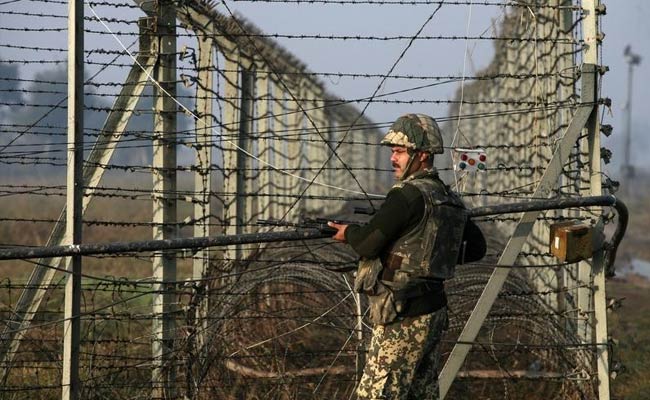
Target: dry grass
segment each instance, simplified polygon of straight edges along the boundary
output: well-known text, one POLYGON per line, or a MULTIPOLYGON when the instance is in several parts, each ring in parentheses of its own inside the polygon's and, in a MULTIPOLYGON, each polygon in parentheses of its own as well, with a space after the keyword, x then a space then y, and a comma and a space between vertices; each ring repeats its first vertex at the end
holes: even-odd
POLYGON ((608 282, 608 292, 610 297, 623 298, 623 307, 609 314, 609 327, 610 334, 618 344, 614 346, 614 361, 622 362, 623 370, 612 382, 613 398, 618 399, 637 400, 650 399, 650 338, 650 315, 648 307, 650 303, 650 283, 646 280, 642 280, 638 279, 616 279, 608 282))
MULTIPOLYGON (((94 223, 84 225, 83 241, 87 243, 152 240, 152 228, 148 226, 135 226, 127 224, 133 222, 150 222, 152 217, 152 203, 150 198, 97 197, 93 199, 84 217, 84 221, 99 221, 94 223), (100 224, 102 220, 127 223, 123 226, 100 224)), ((46 196, 30 194, 19 194, 0 197, 0 218, 47 220, 57 220, 65 203, 64 196, 46 196)), ((137 278, 151 276, 151 265, 148 255, 144 254, 139 257, 84 257, 84 274, 96 276, 111 276, 137 278)), ((0 245, 35 246, 44 246, 55 224, 51 222, 36 222, 0 220, 0 245)), ((10 279, 14 281, 24 281, 32 271, 33 264, 22 261, 0 261, 0 279, 10 279)), ((152 186, 147 177, 139 175, 124 183, 111 178, 101 185, 112 187, 135 187, 146 190, 152 186)), ((180 259, 178 263, 179 280, 191 275, 191 260, 180 259)), ((192 205, 181 201, 178 205, 178 217, 180 221, 189 216, 192 211, 192 205)), ((10 184, 38 186, 58 185, 62 183, 39 180, 28 182, 16 180, 10 184)), ((190 228, 183 228, 180 235, 187 236, 191 234, 190 228)), ((55 192, 65 193, 64 189, 55 192)))
POLYGON ((613 399, 642 400, 650 400, 650 338, 650 280, 637 275, 623 275, 631 259, 636 258, 650 261, 650 237, 647 232, 650 225, 650 176, 640 176, 634 183, 634 187, 630 189, 631 193, 622 193, 620 197, 626 202, 630 215, 627 233, 619 249, 617 261, 617 271, 622 276, 608 281, 607 292, 609 298, 624 299, 621 307, 608 314, 610 335, 615 341, 613 360, 622 364, 622 370, 612 382, 613 399))

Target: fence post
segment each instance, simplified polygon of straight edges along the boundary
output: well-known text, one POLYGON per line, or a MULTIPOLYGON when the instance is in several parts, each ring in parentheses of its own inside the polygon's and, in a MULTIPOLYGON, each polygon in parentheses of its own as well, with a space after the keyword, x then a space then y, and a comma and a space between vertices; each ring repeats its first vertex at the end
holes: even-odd
MULTIPOLYGON (((271 206, 274 200, 271 196, 272 192, 273 178, 275 173, 268 164, 274 165, 273 153, 273 149, 275 142, 271 137, 271 126, 270 91, 269 85, 270 81, 268 71, 262 70, 256 75, 256 94, 255 99, 257 103, 257 118, 258 156, 265 164, 259 161, 258 176, 258 192, 267 195, 258 200, 257 205, 257 209, 261 217, 266 219, 274 217, 271 206)), ((257 70, 264 69, 264 64, 260 63, 257 70)))
MULTIPOLYGON (((272 110, 273 116, 273 131, 276 138, 276 141, 273 147, 275 161, 278 168, 285 170, 288 168, 288 144, 286 136, 287 134, 288 121, 286 102, 283 100, 284 96, 284 91, 281 85, 274 81, 273 88, 272 110)), ((289 204, 286 200, 286 196, 289 192, 289 185, 291 178, 285 173, 281 173, 275 172, 277 178, 273 184, 273 195, 279 197, 272 197, 273 205, 272 209, 275 218, 279 218, 283 216, 284 211, 289 204)))
MULTIPOLYGON (((196 125, 196 140, 195 144, 197 169, 194 175, 194 237, 205 237, 210 236, 211 205, 210 200, 212 177, 212 131, 213 123, 212 119, 213 91, 214 47, 213 39, 203 31, 196 34, 201 35, 198 39, 198 73, 196 107, 199 119, 195 121, 196 125)), ((197 301, 196 316, 196 346, 199 352, 199 364, 204 365, 206 360, 208 331, 210 326, 208 319, 209 303, 209 297, 206 292, 210 282, 204 281, 209 270, 210 254, 210 248, 205 248, 197 250, 193 257, 193 278, 195 282, 197 301)), ((204 27, 206 33, 212 32, 212 23, 204 27)))
MULTIPOLYGON (((239 54, 237 50, 222 49, 225 60, 224 67, 224 97, 222 131, 227 141, 224 145, 223 158, 224 156, 224 193, 223 209, 224 221, 224 235, 237 234, 237 209, 236 204, 237 182, 237 166, 238 150, 231 143, 237 143, 237 137, 239 130, 239 115, 240 111, 239 98, 240 94, 239 87, 240 87, 239 54)), ((231 260, 235 259, 238 251, 234 248, 228 248, 226 252, 226 259, 231 260)))
MULTIPOLYGON (((596 360, 598 376, 598 400, 609 400, 610 396, 609 354, 608 349, 607 316, 605 277, 603 251, 599 250, 594 255, 591 265, 591 272, 593 280, 593 313, 589 313, 593 322, 595 332, 596 354, 596 360)), ((596 104, 586 126, 588 140, 590 195, 595 196, 602 194, 600 138, 599 108, 596 104)), ((598 65, 598 49, 602 36, 599 29, 600 0, 583 0, 582 5, 584 14, 583 29, 583 36, 586 46, 583 56, 583 62, 598 65)), ((597 79, 591 93, 583 93, 583 95, 592 98, 595 102, 599 100, 598 95, 597 79)), ((593 339, 591 333, 589 338, 593 339)))
MULTIPOLYGON (((305 130, 304 141, 304 153, 308 170, 305 177, 310 180, 318 173, 321 167, 328 167, 324 164, 330 151, 326 142, 327 138, 323 108, 322 89, 314 85, 309 85, 305 91, 305 99, 303 102, 306 113, 313 123, 308 123, 305 130)), ((326 194, 325 187, 314 183, 306 193, 316 196, 316 198, 308 198, 307 203, 306 212, 322 215, 327 207, 321 197, 326 194)), ((320 182, 324 182, 328 171, 324 169, 315 180, 320 182)))
MULTIPOLYGON (((302 139, 304 131, 304 116, 300 106, 300 101, 304 94, 304 83, 300 79, 296 79, 294 87, 288 87, 293 90, 294 99, 288 100, 289 107, 288 126, 287 132, 288 140, 288 150, 287 154, 290 173, 304 178, 304 172, 301 168, 305 159, 303 144, 302 139)), ((295 204, 289 212, 287 216, 288 220, 293 221, 297 220, 304 210, 305 203, 304 199, 295 200, 291 198, 289 207, 295 204)), ((289 176, 287 190, 292 194, 300 194, 307 185, 304 181, 289 176)))
MULTIPOLYGON (((251 226, 258 210, 258 201, 256 197, 258 182, 256 175, 259 171, 259 162, 253 157, 258 157, 259 149, 256 145, 257 138, 254 131, 256 112, 256 67, 252 59, 244 59, 245 63, 242 69, 242 74, 240 128, 238 137, 239 147, 245 151, 238 151, 238 167, 242 173, 238 174, 237 207, 238 220, 241 224, 241 233, 249 233, 256 230, 251 226)), ((254 244, 250 244, 240 251, 240 257, 246 257, 253 253, 254 244)))
MULTIPOLYGON (((83 178, 84 80, 84 6, 82 0, 69 0, 68 29, 68 97, 67 118, 68 122, 67 147, 66 235, 65 244, 80 244, 82 240, 83 178)), ((71 262, 67 269, 69 274, 65 288, 65 306, 63 328, 63 360, 62 383, 62 400, 78 400, 80 391, 79 368, 81 321, 81 286, 82 256, 76 255, 71 257, 71 262)))
MULTIPOLYGON (((243 152, 252 153, 252 148, 249 136, 252 128, 254 84, 255 84, 254 72, 251 65, 243 65, 241 56, 236 48, 226 54, 225 73, 225 99, 224 116, 225 132, 230 143, 229 150, 224 152, 224 176, 226 192, 225 213, 226 234, 240 234, 244 232, 244 225, 249 222, 251 209, 249 205, 250 201, 246 192, 247 170, 252 164, 248 162, 249 156, 243 152)), ((228 250, 228 259, 241 259, 244 255, 240 245, 228 250)))
MULTIPOLYGON (((159 45, 159 54, 158 61, 154 69, 154 77, 157 82, 154 86, 153 162, 152 167, 153 189, 153 239, 168 239, 177 236, 176 215, 176 143, 177 137, 176 90, 176 11, 174 3, 169 0, 158 0, 157 15, 157 30, 159 45)), ((174 397, 175 370, 173 360, 173 340, 176 328, 174 310, 174 287, 172 283, 176 280, 176 258, 174 251, 156 252, 152 257, 153 278, 156 282, 153 287, 152 356, 152 398, 165 399, 174 397)))

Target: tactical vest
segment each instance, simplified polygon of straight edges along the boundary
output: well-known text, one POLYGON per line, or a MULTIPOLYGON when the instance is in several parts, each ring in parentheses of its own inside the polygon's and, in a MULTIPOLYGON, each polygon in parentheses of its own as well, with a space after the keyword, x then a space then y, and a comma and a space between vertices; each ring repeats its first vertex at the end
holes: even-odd
POLYGON ((447 305, 442 280, 453 278, 467 218, 467 212, 460 198, 446 187, 433 171, 423 171, 415 174, 395 186, 413 185, 421 192, 424 199, 424 215, 418 225, 395 241, 391 246, 387 255, 381 258, 361 259, 355 282, 355 291, 368 294, 370 310, 368 317, 372 323, 385 325, 406 317, 429 313, 447 305))
POLYGON ((384 269, 381 279, 398 290, 402 290, 420 282, 433 279, 438 280, 445 280, 453 277, 463 236, 464 227, 467 220, 467 212, 460 198, 453 192, 439 179, 435 173, 429 171, 425 174, 417 173, 396 185, 413 185, 422 193, 424 200, 424 215, 418 225, 395 241, 392 245, 388 254, 383 261, 384 269))

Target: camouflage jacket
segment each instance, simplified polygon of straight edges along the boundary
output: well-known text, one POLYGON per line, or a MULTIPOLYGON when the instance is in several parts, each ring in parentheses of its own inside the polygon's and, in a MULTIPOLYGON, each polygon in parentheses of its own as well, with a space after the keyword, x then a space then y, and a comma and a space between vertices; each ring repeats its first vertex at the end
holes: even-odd
POLYGON ((430 278, 442 280, 453 277, 467 217, 467 212, 460 198, 453 192, 439 179, 435 173, 424 171, 410 176, 395 186, 411 185, 416 187, 422 195, 424 200, 424 210, 423 217, 416 226, 393 242, 383 263, 385 270, 381 279, 399 284, 430 278))
POLYGON ((362 227, 354 225, 349 226, 346 232, 346 240, 360 256, 368 259, 379 257, 385 268, 384 279, 391 281, 397 276, 397 281, 403 280, 405 274, 418 278, 448 279, 453 276, 467 215, 464 207, 458 196, 447 188, 434 170, 419 171, 393 186, 384 204, 368 225, 362 227))
MULTIPOLYGON (((373 220, 364 230, 355 226, 348 237, 354 249, 357 245, 364 252, 355 281, 355 289, 370 296, 370 320, 376 324, 387 324, 402 316, 413 315, 414 304, 424 301, 431 304, 420 304, 417 308, 423 312, 429 312, 436 309, 434 302, 441 306, 445 304, 444 291, 439 282, 453 276, 467 215, 465 208, 458 196, 447 188, 434 171, 421 171, 395 185, 389 194, 404 190, 408 207, 393 211, 392 219, 378 224, 373 220), (385 225, 393 223, 402 229, 397 237, 390 237, 390 233, 397 230, 385 225), (377 254, 372 253, 377 246, 384 248, 377 254), (428 295, 432 289, 437 293, 435 299, 428 295), (372 240, 380 242, 371 246, 372 240), (358 237, 363 232, 365 236, 358 237)), ((386 209, 382 206, 376 217, 385 220, 386 209)), ((390 210, 395 207, 389 203, 390 210)))

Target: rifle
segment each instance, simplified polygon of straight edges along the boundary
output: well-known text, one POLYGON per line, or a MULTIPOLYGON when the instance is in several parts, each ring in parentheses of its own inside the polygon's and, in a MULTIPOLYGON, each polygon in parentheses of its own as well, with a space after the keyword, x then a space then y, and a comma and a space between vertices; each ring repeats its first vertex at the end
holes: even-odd
POLYGON ((333 222, 339 224, 364 224, 359 221, 355 221, 332 218, 334 219, 319 217, 313 218, 307 217, 302 220, 302 222, 294 223, 284 221, 276 219, 258 219, 257 225, 266 226, 272 226, 289 227, 294 228, 298 231, 309 230, 317 230, 324 234, 334 235, 338 230, 327 225, 328 222, 333 222))
MULTIPOLYGON (((257 225, 266 226, 275 226, 296 228, 298 230, 311 230, 315 229, 324 234, 334 235, 336 233, 336 229, 328 226, 327 223, 332 222, 339 224, 343 224, 350 225, 350 224, 363 225, 365 222, 331 218, 318 217, 314 218, 306 217, 299 223, 292 223, 276 219, 258 219, 257 225)), ((376 211, 374 208, 354 206, 354 214, 358 214, 373 215, 376 211)))

